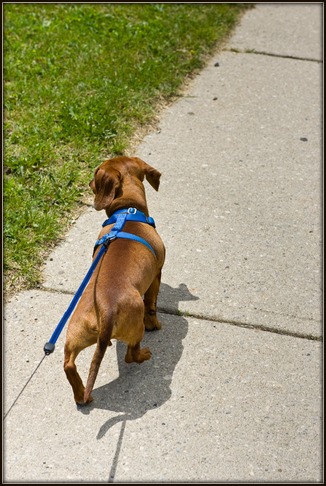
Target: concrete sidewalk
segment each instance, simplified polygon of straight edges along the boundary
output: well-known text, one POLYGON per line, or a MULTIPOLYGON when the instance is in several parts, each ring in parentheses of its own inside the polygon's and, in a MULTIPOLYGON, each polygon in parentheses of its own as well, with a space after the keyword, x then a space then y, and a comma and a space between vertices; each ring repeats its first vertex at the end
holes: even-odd
MULTIPOLYGON (((182 98, 163 113, 159 129, 145 137, 136 154, 163 173, 158 194, 146 185, 149 208, 168 250, 159 300, 161 332, 147 333, 144 340, 153 353, 152 359, 140 365, 123 363, 124 346, 117 342, 106 352, 93 393, 94 403, 78 412, 63 371, 64 331, 53 354, 42 361, 44 343, 48 340, 90 265, 92 248, 105 215, 90 208, 79 218, 65 240, 47 260, 43 289, 18 294, 7 305, 5 311, 4 482, 197 482, 323 482, 322 451, 321 236, 322 4, 260 4, 246 13, 224 51, 213 57, 182 98)), ((81 353, 78 363, 81 376, 86 378, 94 347, 81 353)))

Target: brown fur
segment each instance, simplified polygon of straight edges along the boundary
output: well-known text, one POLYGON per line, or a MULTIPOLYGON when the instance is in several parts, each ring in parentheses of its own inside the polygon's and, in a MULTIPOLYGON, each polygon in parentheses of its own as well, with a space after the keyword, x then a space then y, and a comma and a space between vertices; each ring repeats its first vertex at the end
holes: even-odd
MULTIPOLYGON (((156 303, 160 285, 161 271, 165 257, 165 249, 161 239, 153 227, 144 223, 126 222, 123 231, 133 233, 145 239, 155 250, 156 258, 145 245, 138 242, 122 239, 114 240, 98 265, 74 312, 68 326, 64 354, 64 370, 73 390, 75 401, 79 404, 86 404, 92 401, 91 393, 105 352, 112 339, 124 341, 127 345, 126 362, 142 362, 151 358, 151 351, 147 348, 140 349, 145 329, 152 330, 161 328, 156 313, 156 303), (91 364, 86 389, 77 371, 75 360, 80 351, 93 344, 97 344, 91 364)), ((118 157, 103 162, 96 170, 90 185, 95 195, 94 206, 96 210, 105 210, 108 217, 119 208, 135 207, 149 216, 143 182, 144 176, 154 189, 158 191, 161 173, 137 157, 118 157)), ((113 224, 102 228, 99 238, 111 231, 113 224)))

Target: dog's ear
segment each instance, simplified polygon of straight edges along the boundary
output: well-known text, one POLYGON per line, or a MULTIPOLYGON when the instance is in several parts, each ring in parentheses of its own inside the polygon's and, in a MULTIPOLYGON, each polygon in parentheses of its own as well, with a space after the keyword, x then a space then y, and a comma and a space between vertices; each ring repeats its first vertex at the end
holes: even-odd
POLYGON ((159 189, 161 173, 156 169, 151 166, 136 156, 135 159, 141 166, 144 174, 147 180, 153 188, 157 191, 159 189))
POLYGON ((94 206, 97 211, 108 208, 111 204, 115 197, 121 185, 122 181, 122 177, 120 172, 113 168, 109 167, 105 168, 99 167, 95 172, 93 180, 89 184, 91 188, 95 195, 94 202, 94 206))

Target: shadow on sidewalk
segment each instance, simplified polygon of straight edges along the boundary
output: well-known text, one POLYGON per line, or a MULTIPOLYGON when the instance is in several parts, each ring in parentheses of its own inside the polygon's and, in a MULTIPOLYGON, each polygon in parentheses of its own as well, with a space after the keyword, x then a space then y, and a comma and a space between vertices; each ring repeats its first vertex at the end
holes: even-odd
MULTIPOLYGON (((86 414, 97 408, 116 412, 120 415, 111 418, 102 425, 97 435, 98 440, 102 438, 112 426, 118 423, 140 418, 149 410, 159 407, 167 401, 171 395, 170 386, 175 368, 182 355, 183 347, 182 341, 188 333, 188 322, 183 316, 160 313, 160 320, 163 328, 159 331, 146 332, 142 343, 144 347, 149 347, 152 353, 151 359, 140 365, 136 363, 128 364, 124 361, 126 347, 124 343, 118 342, 116 347, 119 372, 119 377, 111 382, 94 390, 92 394, 94 401, 87 407, 79 410, 86 414)), ((186 285, 182 284, 177 288, 173 288, 162 282, 160 290, 160 297, 163 302, 169 302, 169 312, 177 313, 179 301, 198 300, 189 291, 186 285)))

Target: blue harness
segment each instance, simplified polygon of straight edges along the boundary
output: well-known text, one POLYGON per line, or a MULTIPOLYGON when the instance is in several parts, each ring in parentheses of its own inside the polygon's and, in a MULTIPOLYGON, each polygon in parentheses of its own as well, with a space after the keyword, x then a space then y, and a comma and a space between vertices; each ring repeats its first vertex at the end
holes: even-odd
POLYGON ((97 248, 102 245, 108 245, 112 241, 117 238, 121 238, 126 239, 137 241, 143 244, 149 248, 156 257, 155 252, 150 244, 144 239, 134 234, 121 231, 126 221, 140 222, 149 224, 155 228, 155 223, 153 217, 147 217, 144 213, 140 211, 135 208, 124 209, 118 210, 108 219, 102 224, 102 227, 115 223, 114 226, 109 233, 105 235, 96 242, 95 245, 93 255, 97 248))
POLYGON ((134 234, 121 231, 126 221, 140 222, 149 224, 155 228, 155 223, 153 218, 147 216, 142 212, 134 208, 117 210, 113 215, 103 223, 103 227, 114 223, 114 225, 110 232, 98 240, 95 245, 93 255, 98 247, 101 247, 93 261, 85 277, 67 309, 53 333, 49 341, 44 346, 45 355, 51 354, 54 350, 56 342, 63 328, 73 311, 89 281, 97 265, 108 248, 109 244, 114 240, 118 238, 123 238, 139 242, 146 246, 156 256, 155 252, 151 245, 144 239, 134 234))

